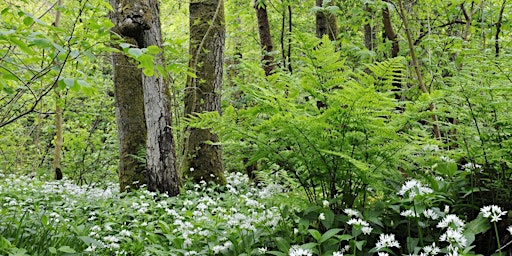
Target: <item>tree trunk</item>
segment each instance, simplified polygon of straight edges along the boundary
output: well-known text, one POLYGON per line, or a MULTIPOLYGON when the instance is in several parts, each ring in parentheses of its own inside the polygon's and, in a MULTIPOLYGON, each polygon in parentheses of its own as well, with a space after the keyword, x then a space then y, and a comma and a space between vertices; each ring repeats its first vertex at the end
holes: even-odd
MULTIPOLYGON (((335 15, 324 10, 316 12, 316 35, 319 39, 324 35, 328 35, 331 41, 335 41, 338 36, 338 32, 336 15, 335 15)), ((323 0, 316 0, 316 6, 323 7, 323 0)), ((335 1, 331 1, 330 4, 335 6, 335 1)))
MULTIPOLYGON (((176 157, 173 133, 172 132, 172 116, 169 90, 167 82, 161 75, 157 75, 148 77, 143 75, 142 80, 144 99, 144 107, 147 131, 146 152, 146 163, 147 167, 146 178, 149 191, 158 191, 173 196, 179 194, 180 182, 178 172, 176 166, 176 157)), ((110 0, 116 11, 116 16, 115 31, 126 37, 133 38, 142 49, 152 45, 161 47, 162 41, 159 14, 158 0, 150 0, 146 1, 140 0, 110 0)), ((155 58, 157 66, 163 63, 162 56, 155 58)))
POLYGON ((368 19, 364 24, 364 41, 365 45, 368 50, 373 51, 375 47, 375 29, 371 22, 373 20, 372 16, 374 12, 374 10, 370 7, 368 3, 365 3, 365 12, 366 16, 368 19))
MULTIPOLYGON (((119 172, 120 192, 124 191, 128 188, 138 188, 140 185, 145 184, 146 166, 133 156, 139 155, 145 149, 147 133, 144 111, 144 99, 142 81, 142 74, 141 70, 137 68, 135 61, 121 53, 114 53, 112 57, 114 73, 114 90, 116 110, 116 118, 118 131, 119 151, 120 156, 119 167, 119 172)), ((131 38, 125 38, 126 42, 136 45, 138 44, 131 38)))
POLYGON ((399 49, 399 45, 397 36, 394 31, 392 26, 389 8, 386 6, 382 11, 382 19, 386 38, 392 42, 391 54, 391 58, 394 58, 398 56, 399 49))
POLYGON ((272 54, 273 48, 272 40, 270 32, 270 26, 266 7, 265 3, 260 1, 256 0, 254 4, 254 7, 256 11, 259 33, 260 43, 262 51, 263 56, 262 57, 262 65, 266 76, 271 74, 275 67, 274 58, 272 54))
MULTIPOLYGON (((412 38, 409 28, 406 10, 405 9, 401 0, 398 0, 399 7, 401 14, 405 30, 411 56, 412 62, 418 81, 421 92, 425 94, 429 94, 429 93, 423 81, 423 80, 419 65, 416 55, 412 38)), ((438 119, 436 115, 432 115, 432 119, 433 123, 432 124, 434 137, 437 139, 441 139, 441 135, 438 124, 438 119)), ((430 111, 435 112, 436 108, 434 103, 430 103, 429 106, 430 111)))
MULTIPOLYGON (((225 37, 224 14, 223 0, 195 0, 190 3, 190 51, 191 58, 189 65, 196 77, 188 76, 185 99, 185 115, 213 111, 221 112, 221 93, 225 37)), ((185 174, 196 182, 203 181, 213 181, 220 184, 225 184, 224 170, 221 153, 221 148, 218 144, 218 136, 209 130, 192 128, 187 130, 188 135, 186 139, 184 151, 185 157, 182 169, 185 174)))
MULTIPOLYGON (((53 162, 54 178, 57 180, 61 180, 63 177, 60 158, 62 153, 63 139, 63 106, 62 108, 63 103, 61 95, 59 89, 55 87, 55 99, 56 103, 55 108, 55 124, 56 128, 55 147, 54 157, 53 162)), ((53 26, 58 27, 60 22, 61 13, 60 9, 62 6, 62 0, 57 0, 57 7, 56 14, 53 26)))

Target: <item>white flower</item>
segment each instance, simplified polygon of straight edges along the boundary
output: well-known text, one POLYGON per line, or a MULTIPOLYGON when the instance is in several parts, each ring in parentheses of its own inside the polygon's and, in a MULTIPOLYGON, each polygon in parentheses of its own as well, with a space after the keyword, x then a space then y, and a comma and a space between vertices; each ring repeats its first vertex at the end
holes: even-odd
POLYGON ((357 218, 353 218, 348 221, 347 222, 348 225, 357 226, 363 226, 367 227, 369 226, 368 222, 365 221, 361 219, 357 218))
POLYGON ((458 231, 451 228, 448 228, 446 232, 442 235, 440 236, 439 240, 449 242, 452 246, 456 246, 457 247, 462 248, 466 247, 467 241, 465 237, 463 235, 461 231, 458 231))
POLYGON ((398 195, 403 196, 405 196, 407 193, 409 198, 413 198, 417 195, 420 195, 432 193, 434 191, 430 188, 425 186, 419 181, 414 179, 412 179, 408 181, 401 187, 401 189, 398 193, 398 195))
POLYGON ((380 234, 379 239, 379 240, 376 245, 377 250, 379 250, 385 248, 393 247, 400 248, 399 242, 395 240, 395 235, 393 234, 380 234))
POLYGON ((118 241, 120 240, 116 237, 114 236, 107 236, 103 237, 103 240, 107 242, 114 243, 120 242, 118 241))
POLYGON ((389 256, 389 254, 385 252, 378 252, 378 256, 389 256))
POLYGON ((318 218, 320 220, 325 220, 325 214, 324 213, 320 213, 320 214, 318 218))
POLYGON ((329 208, 329 201, 325 200, 322 201, 323 207, 327 208, 328 206, 329 208))
POLYGON ((512 226, 509 226, 507 229, 512 236, 512 226))
POLYGON ((350 217, 357 217, 361 214, 356 210, 352 210, 354 209, 346 208, 348 209, 344 209, 344 213, 348 215, 350 217))
POLYGON ((437 220, 439 217, 439 215, 432 210, 434 209, 428 209, 423 211, 423 215, 427 218, 429 218, 433 220, 437 220))
POLYGON ((364 226, 366 227, 362 227, 361 229, 363 233, 363 234, 368 235, 372 232, 373 228, 371 227, 370 227, 364 226))
POLYGON ((409 209, 407 210, 403 211, 399 214, 402 216, 407 217, 418 217, 418 216, 413 210, 409 209))
POLYGON ((129 231, 124 229, 120 231, 119 235, 121 236, 130 237, 132 233, 129 231))
POLYGON ((267 252, 267 248, 265 247, 262 247, 258 248, 258 253, 261 254, 265 254, 267 252))
POLYGON ((448 214, 450 215, 446 215, 437 225, 438 228, 447 228, 462 232, 463 229, 465 225, 463 221, 455 215, 453 214, 448 214))
POLYGON ((432 245, 427 246, 423 247, 423 251, 427 254, 425 255, 432 255, 432 256, 436 255, 440 253, 440 248, 436 246, 435 242, 433 242, 432 245))
POLYGON ((292 245, 289 251, 289 256, 312 256, 312 255, 311 251, 304 249, 301 248, 297 245, 292 245))
POLYGON ((345 255, 341 252, 335 252, 334 251, 333 256, 343 256, 345 255))
POLYGON ((500 207, 495 205, 491 205, 489 206, 485 206, 480 210, 482 214, 485 218, 491 218, 491 222, 498 222, 500 219, 501 221, 501 216, 506 215, 507 211, 502 211, 500 207))
POLYGON ((440 156, 440 160, 446 162, 450 163, 454 163, 456 161, 448 157, 444 156, 440 156))

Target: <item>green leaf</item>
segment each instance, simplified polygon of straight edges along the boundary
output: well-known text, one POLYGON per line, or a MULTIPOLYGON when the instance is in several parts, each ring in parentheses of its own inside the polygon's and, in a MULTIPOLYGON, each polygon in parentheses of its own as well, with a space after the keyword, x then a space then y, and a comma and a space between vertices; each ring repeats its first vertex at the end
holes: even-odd
POLYGON ((152 45, 148 47, 147 48, 147 53, 154 55, 158 54, 162 51, 161 48, 157 47, 159 46, 152 45))
POLYGON ((128 49, 128 54, 129 54, 133 56, 136 58, 140 57, 143 53, 141 49, 137 48, 132 48, 128 49))
POLYGON ((41 224, 45 227, 47 227, 49 222, 49 218, 45 215, 42 215, 41 218, 41 224))
POLYGON ((43 49, 47 49, 52 47, 53 43, 52 41, 46 38, 36 38, 32 40, 32 43, 36 46, 43 49))
POLYGON ((417 238, 407 237, 406 241, 407 245, 407 248, 409 252, 415 251, 413 250, 417 247, 419 240, 419 238, 417 238))
POLYGON ((329 209, 325 211, 324 212, 325 219, 321 221, 323 225, 324 225, 326 229, 330 229, 333 223, 334 219, 334 212, 333 214, 332 210, 329 209))
POLYGON ((466 224, 463 234, 468 241, 468 244, 471 244, 474 240, 476 235, 480 233, 484 233, 485 232, 491 228, 491 226, 488 219, 479 214, 475 219, 466 224))
POLYGON ((278 248, 281 252, 288 252, 290 248, 290 246, 289 242, 285 239, 281 237, 277 237, 276 240, 276 244, 278 248))
POLYGON ((72 248, 68 246, 63 246, 61 247, 57 250, 65 253, 76 253, 76 251, 72 248))
POLYGON ((314 240, 320 241, 320 240, 322 236, 320 232, 314 229, 309 229, 308 232, 316 239, 314 240))
POLYGON ((29 16, 25 17, 23 20, 23 23, 27 26, 31 25, 33 22, 34 21, 32 17, 27 17, 29 16))
POLYGON ((326 241, 340 232, 343 229, 331 229, 329 230, 322 235, 319 241, 319 243, 322 243, 326 241))
POLYGON ((126 43, 120 43, 119 46, 123 49, 129 48, 135 45, 132 44, 126 43))
POLYGON ((270 252, 266 252, 266 254, 278 256, 287 256, 287 254, 282 252, 276 251, 268 251, 270 252))
POLYGON ((50 247, 48 248, 51 254, 57 254, 57 249, 54 247, 50 247))
POLYGON ((34 53, 30 47, 26 44, 20 40, 16 38, 10 38, 11 43, 15 44, 17 46, 23 51, 26 53, 31 55, 34 54, 34 53))

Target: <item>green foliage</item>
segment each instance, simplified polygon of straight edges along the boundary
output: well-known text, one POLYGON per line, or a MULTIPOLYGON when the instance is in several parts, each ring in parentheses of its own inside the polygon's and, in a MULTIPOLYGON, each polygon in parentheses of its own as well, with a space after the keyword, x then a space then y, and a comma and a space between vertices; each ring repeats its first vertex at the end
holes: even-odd
POLYGON ((370 186, 378 186, 377 180, 382 180, 383 173, 394 175, 390 170, 394 168, 393 155, 399 153, 403 141, 397 134, 399 129, 400 117, 395 112, 397 105, 392 95, 384 89, 402 78, 403 65, 401 59, 395 59, 382 63, 368 66, 374 72, 370 75, 360 72, 353 72, 346 66, 332 43, 324 38, 320 46, 313 48, 308 45, 320 45, 316 39, 306 37, 303 48, 302 69, 295 75, 288 75, 284 73, 276 73, 266 81, 245 86, 242 90, 248 99, 248 107, 236 110, 233 106, 225 109, 222 117, 215 113, 205 113, 189 119, 189 126, 212 128, 224 137, 225 141, 241 141, 241 149, 247 152, 251 162, 258 161, 266 166, 279 166, 271 172, 281 169, 287 171, 286 177, 292 177, 296 183, 300 184, 311 202, 327 197, 340 208, 362 203, 364 191, 370 186), (244 148, 248 143, 251 148, 244 148))

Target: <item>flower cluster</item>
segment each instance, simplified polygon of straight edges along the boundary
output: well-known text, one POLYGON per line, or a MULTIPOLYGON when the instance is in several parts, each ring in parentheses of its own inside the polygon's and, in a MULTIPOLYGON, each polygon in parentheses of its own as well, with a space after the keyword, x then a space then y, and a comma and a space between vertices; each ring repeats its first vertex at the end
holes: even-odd
POLYGON ((506 215, 507 211, 502 211, 500 207, 495 205, 491 205, 489 206, 485 206, 479 211, 482 213, 483 217, 492 219, 491 220, 491 222, 497 222, 501 220, 501 216, 502 216, 506 215))

